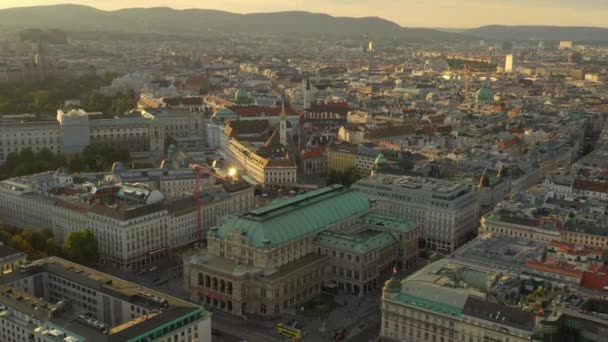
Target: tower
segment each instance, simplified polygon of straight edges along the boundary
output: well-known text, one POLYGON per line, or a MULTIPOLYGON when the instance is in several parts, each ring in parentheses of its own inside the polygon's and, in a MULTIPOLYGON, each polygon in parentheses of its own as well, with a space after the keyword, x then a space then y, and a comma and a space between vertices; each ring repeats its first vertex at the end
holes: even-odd
POLYGON ((512 73, 513 71, 514 58, 513 54, 507 54, 505 58, 505 70, 504 68, 505 73, 512 73))
POLYGON ((303 104, 303 109, 310 109, 311 105, 311 88, 309 76, 307 73, 306 79, 306 83, 303 96, 303 101, 302 106, 303 104))
POLYGON ((287 115, 285 109, 285 97, 283 94, 282 105, 282 109, 280 114, 279 125, 280 142, 282 146, 287 146, 287 126, 286 128, 287 120, 287 115))

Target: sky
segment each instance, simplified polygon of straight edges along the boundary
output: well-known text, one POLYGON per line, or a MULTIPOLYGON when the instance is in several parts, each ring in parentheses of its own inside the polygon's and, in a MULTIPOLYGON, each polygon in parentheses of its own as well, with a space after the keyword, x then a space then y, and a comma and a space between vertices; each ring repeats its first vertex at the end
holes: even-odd
MULTIPOLYGON (((214 9, 240 13, 265 12, 300 10, 325 13, 337 16, 350 16, 354 17, 373 16, 385 18, 407 27, 439 27, 468 28, 491 24, 522 25, 598 26, 608 27, 608 0, 127 0, 66 0, 71 3, 87 5, 106 10, 113 10, 126 7, 146 7, 165 6, 178 9, 191 8, 214 9)), ((66 1, 44 0, 0 0, 0 8, 66 3, 66 1)))

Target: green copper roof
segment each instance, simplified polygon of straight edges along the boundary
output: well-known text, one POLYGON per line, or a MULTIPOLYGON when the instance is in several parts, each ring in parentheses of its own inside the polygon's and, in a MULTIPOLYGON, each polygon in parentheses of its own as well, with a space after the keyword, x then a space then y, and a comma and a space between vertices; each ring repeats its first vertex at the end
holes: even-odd
POLYGON ((375 226, 372 228, 385 231, 390 231, 398 233, 407 233, 417 228, 414 222, 403 219, 385 216, 370 213, 363 216, 363 221, 369 224, 375 226))
POLYGON ((388 161, 382 152, 380 152, 375 160, 374 164, 377 166, 381 166, 388 165, 388 161))
POLYGON ((214 116, 218 118, 235 118, 239 116, 232 110, 226 108, 223 108, 214 113, 214 116))
POLYGON ((477 101, 482 102, 493 102, 494 98, 494 94, 493 93, 490 89, 483 87, 476 92, 474 96, 477 101))
POLYGON ((222 240, 228 232, 237 229, 249 239, 249 245, 253 247, 261 247, 266 243, 275 246, 281 245, 309 234, 320 232, 328 226, 342 221, 347 218, 366 213, 372 207, 369 199, 362 194, 339 185, 333 185, 291 198, 278 200, 267 206, 234 216, 226 216, 224 224, 216 229, 216 236, 222 240))
POLYGON ((383 292, 394 293, 399 293, 401 290, 401 282, 394 276, 388 280, 386 281, 384 286, 383 288, 383 292))
POLYGON ((458 307, 443 303, 415 296, 410 295, 406 293, 401 293, 395 298, 400 302, 418 307, 424 309, 439 313, 459 317, 462 313, 462 309, 458 307))
POLYGON ((354 236, 328 231, 322 232, 315 240, 316 244, 321 246, 343 250, 358 254, 365 254, 376 249, 380 249, 389 246, 397 241, 392 234, 370 230, 369 231, 365 231, 363 235, 354 236))

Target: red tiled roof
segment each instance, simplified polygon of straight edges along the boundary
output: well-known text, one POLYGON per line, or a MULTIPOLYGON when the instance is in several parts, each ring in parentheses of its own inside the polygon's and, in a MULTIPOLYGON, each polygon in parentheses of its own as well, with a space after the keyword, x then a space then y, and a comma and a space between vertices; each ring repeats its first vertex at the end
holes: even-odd
MULTIPOLYGON (((250 106, 235 106, 227 108, 234 112, 238 115, 242 117, 253 117, 265 115, 266 116, 278 116, 281 114, 282 108, 280 107, 251 106, 250 106)), ((288 115, 295 115, 297 114, 292 108, 286 107, 285 110, 288 115)))
POLYGON ((549 247, 553 247, 558 251, 572 255, 590 255, 590 254, 602 256, 603 254, 603 250, 586 247, 582 248, 573 243, 563 242, 553 240, 548 245, 549 247))
POLYGON ((276 159, 272 160, 268 160, 266 166, 275 167, 295 167, 295 165, 292 159, 290 158, 288 159, 282 159, 278 160, 276 159))
POLYGON ((539 262, 535 260, 531 260, 526 262, 526 267, 531 269, 572 277, 578 278, 582 278, 584 272, 574 269, 573 269, 571 265, 559 263, 557 260, 549 260, 544 263, 539 262))
POLYGON ((308 150, 303 152, 301 156, 302 159, 319 158, 323 157, 325 151, 325 147, 323 146, 314 146, 308 150))
POLYGON ((203 104, 203 101, 201 97, 183 97, 181 98, 167 98, 163 99, 164 103, 170 106, 185 105, 197 105, 199 106, 203 104))
POLYGON ((79 212, 84 213, 88 212, 88 208, 80 205, 61 200, 59 200, 54 204, 57 206, 68 209, 74 210, 79 212))
POLYGON ((578 190, 598 192, 604 193, 608 193, 608 182, 594 181, 593 180, 575 179, 573 186, 573 188, 578 190))
POLYGON ((608 286, 608 271, 604 266, 601 271, 595 272, 585 272, 582 279, 581 285, 586 288, 595 289, 599 290, 604 288, 604 287, 608 286))

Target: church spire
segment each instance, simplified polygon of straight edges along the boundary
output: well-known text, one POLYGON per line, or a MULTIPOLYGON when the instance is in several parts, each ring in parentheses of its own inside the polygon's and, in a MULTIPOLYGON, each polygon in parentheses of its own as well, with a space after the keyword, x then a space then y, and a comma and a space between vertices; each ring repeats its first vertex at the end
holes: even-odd
POLYGON ((287 146, 287 130, 286 126, 287 118, 287 114, 285 108, 285 94, 282 94, 281 109, 281 111, 279 121, 279 127, 280 141, 281 145, 286 146, 287 146))

